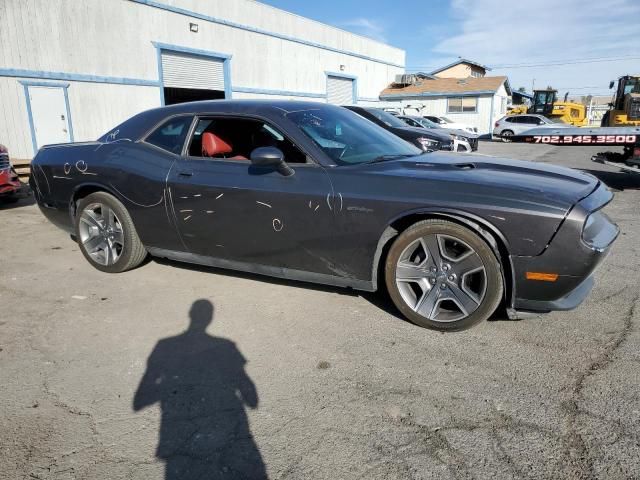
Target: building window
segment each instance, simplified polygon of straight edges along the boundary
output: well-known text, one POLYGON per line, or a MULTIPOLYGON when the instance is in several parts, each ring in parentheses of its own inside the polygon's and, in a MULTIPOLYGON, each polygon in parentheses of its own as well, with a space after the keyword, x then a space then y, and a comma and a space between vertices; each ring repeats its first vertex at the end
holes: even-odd
POLYGON ((448 98, 447 109, 447 113, 477 113, 477 97, 459 97, 455 98, 448 98))
POLYGON ((476 70, 472 70, 471 73, 471 77, 478 78, 484 77, 483 76, 481 72, 476 70))

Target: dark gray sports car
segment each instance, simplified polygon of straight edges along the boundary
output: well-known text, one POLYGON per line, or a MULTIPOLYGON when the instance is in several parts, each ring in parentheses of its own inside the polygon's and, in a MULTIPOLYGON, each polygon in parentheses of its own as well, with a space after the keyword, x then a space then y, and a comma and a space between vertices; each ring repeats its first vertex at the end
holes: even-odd
POLYGON ((48 219, 74 236, 88 262, 103 272, 120 272, 136 267, 149 255, 182 261, 370 291, 385 287, 401 313, 416 324, 443 330, 464 329, 489 317, 501 303, 514 315, 519 311, 545 312, 575 308, 593 287, 592 274, 619 233, 617 228, 601 210, 612 198, 610 191, 593 176, 566 168, 480 156, 440 152, 425 153, 347 109, 316 103, 280 101, 208 101, 160 108, 140 113, 93 142, 43 147, 33 161, 31 181, 39 206, 48 219))

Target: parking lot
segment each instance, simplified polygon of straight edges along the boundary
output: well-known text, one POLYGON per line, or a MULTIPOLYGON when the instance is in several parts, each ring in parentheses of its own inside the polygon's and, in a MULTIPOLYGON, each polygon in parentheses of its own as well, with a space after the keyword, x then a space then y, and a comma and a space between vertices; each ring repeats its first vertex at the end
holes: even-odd
POLYGON ((0 405, 0 478, 72 479, 235 478, 242 475, 277 479, 430 478, 638 478, 640 470, 640 312, 638 308, 640 273, 640 178, 588 160, 597 149, 481 142, 479 152, 589 169, 617 191, 607 211, 623 231, 597 276, 597 285, 588 300, 576 310, 511 322, 499 316, 473 329, 455 334, 442 334, 417 327, 401 319, 384 296, 153 260, 128 274, 106 275, 90 267, 69 237, 52 226, 28 199, 0 209, 2 258, 0 281, 0 405))

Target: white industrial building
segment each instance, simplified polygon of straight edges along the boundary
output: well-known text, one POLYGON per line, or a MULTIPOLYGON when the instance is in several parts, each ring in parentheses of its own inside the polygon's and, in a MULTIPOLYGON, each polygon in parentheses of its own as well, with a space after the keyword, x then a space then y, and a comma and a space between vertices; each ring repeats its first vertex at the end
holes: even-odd
POLYGON ((13 158, 28 159, 44 144, 71 141, 93 140, 120 122, 138 112, 165 104, 201 99, 228 98, 302 99, 340 104, 377 103, 380 92, 392 82, 396 75, 404 72, 405 51, 250 0, 1 0, 0 5, 0 143, 7 145, 13 158))

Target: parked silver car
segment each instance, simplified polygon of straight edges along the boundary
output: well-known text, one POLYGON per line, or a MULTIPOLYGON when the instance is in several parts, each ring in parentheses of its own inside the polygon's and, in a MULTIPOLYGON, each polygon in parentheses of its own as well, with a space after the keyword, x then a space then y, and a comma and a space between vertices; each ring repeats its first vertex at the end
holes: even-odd
POLYGON ((558 121, 554 121, 542 115, 534 114, 522 114, 518 115, 511 115, 503 117, 494 124, 493 136, 501 138, 503 142, 511 142, 510 137, 514 135, 519 135, 524 132, 533 128, 538 128, 547 126, 555 128, 570 127, 572 126, 558 121))
POLYGON ((441 126, 423 117, 406 115, 399 115, 398 118, 402 120, 410 126, 429 129, 436 129, 451 134, 452 138, 454 141, 454 151, 470 152, 478 150, 478 135, 464 130, 447 128, 441 126))
POLYGON ((477 128, 467 124, 459 122, 455 122, 446 117, 442 116, 428 115, 424 115, 424 119, 425 118, 439 125, 444 128, 465 130, 466 132, 477 134, 478 130, 477 128))

